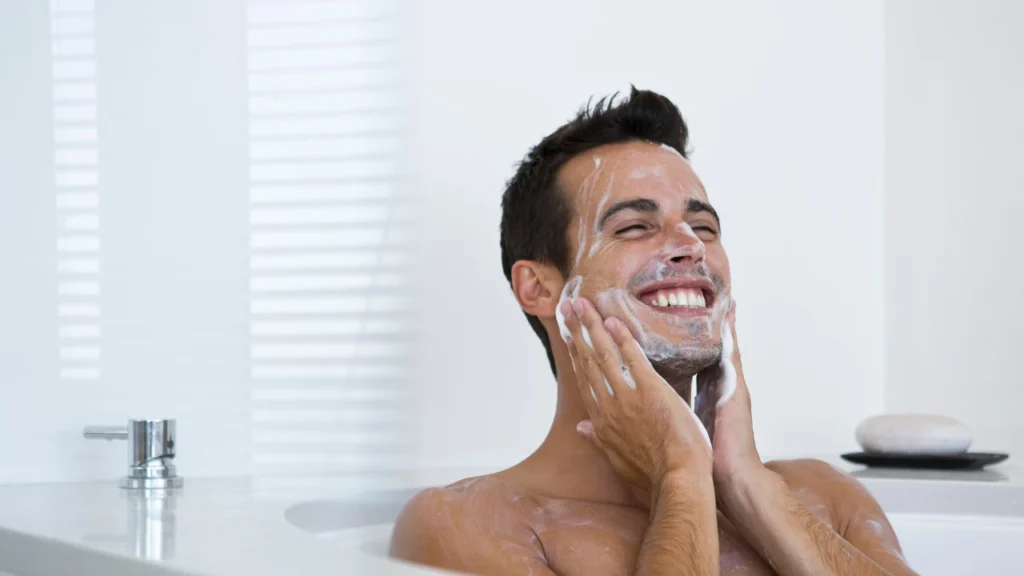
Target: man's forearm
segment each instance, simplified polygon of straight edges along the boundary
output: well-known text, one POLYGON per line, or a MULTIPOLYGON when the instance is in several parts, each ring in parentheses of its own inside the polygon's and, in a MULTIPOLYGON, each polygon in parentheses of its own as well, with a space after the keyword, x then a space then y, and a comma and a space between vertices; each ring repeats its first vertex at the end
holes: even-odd
POLYGON ((794 498, 782 478, 765 467, 733 481, 730 486, 717 488, 727 516, 743 533, 745 537, 773 568, 780 573, 793 576, 852 575, 887 576, 887 572, 808 511, 794 498))
POLYGON ((709 474, 706 479, 670 475, 652 489, 651 520, 644 537, 635 570, 636 576, 687 575, 719 575, 719 551, 716 508, 713 484, 709 474))

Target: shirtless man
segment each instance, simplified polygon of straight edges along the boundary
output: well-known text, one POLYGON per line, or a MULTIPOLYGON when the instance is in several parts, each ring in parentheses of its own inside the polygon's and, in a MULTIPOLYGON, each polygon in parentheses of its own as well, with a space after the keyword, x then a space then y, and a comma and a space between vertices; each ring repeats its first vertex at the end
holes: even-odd
POLYGON ((530 152, 504 191, 501 237, 503 267, 517 300, 545 347, 558 385, 557 411, 550 432, 536 452, 508 470, 420 493, 407 505, 396 523, 391 544, 392 556, 461 572, 501 575, 643 575, 778 574, 790 576, 914 574, 903 559, 897 538, 877 503, 859 483, 825 463, 809 460, 762 463, 754 443, 750 402, 735 331, 736 306, 731 297, 730 272, 718 218, 701 183, 685 158, 689 132, 675 104, 654 92, 634 90, 625 102, 601 101, 550 135, 530 152), (697 391, 690 409, 692 381, 697 391))

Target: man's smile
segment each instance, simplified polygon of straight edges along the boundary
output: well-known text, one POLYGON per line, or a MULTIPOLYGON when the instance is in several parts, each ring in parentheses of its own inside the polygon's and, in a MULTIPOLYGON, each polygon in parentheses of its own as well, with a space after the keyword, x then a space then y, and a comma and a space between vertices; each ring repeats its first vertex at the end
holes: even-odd
POLYGON ((710 281, 704 278, 673 278, 647 284, 638 288, 633 292, 633 296, 640 302, 660 314, 667 314, 678 317, 691 318, 709 316, 716 298, 714 286, 710 281))

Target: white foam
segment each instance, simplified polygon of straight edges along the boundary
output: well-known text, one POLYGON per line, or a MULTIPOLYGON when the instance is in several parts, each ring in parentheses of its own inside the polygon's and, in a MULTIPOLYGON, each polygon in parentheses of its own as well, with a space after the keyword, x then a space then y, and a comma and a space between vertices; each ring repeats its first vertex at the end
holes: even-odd
POLYGON ((555 313, 556 319, 562 339, 567 342, 571 338, 571 334, 565 323, 565 318, 561 310, 562 303, 566 300, 572 300, 579 297, 580 288, 582 283, 582 276, 575 276, 564 285, 555 313))
POLYGON ((672 153, 681 158, 683 158, 683 157, 679 152, 679 151, 672 147, 664 143, 661 143, 660 146, 663 149, 672 153))
POLYGON ((690 163, 686 157, 679 153, 679 151, 672 147, 666 144, 662 143, 661 142, 660 147, 672 153, 681 159, 689 165, 690 163))
MULTIPOLYGON (((561 337, 566 343, 571 338, 571 334, 565 323, 565 318, 561 310, 562 303, 567 300, 571 301, 579 297, 582 280, 582 276, 575 276, 564 286, 561 297, 557 306, 555 315, 561 337)), ((580 326, 583 338, 587 345, 593 350, 593 345, 589 332, 585 326, 581 324, 580 326)), ((613 389, 608 380, 604 377, 604 382, 609 394, 614 395, 613 389)), ((596 401, 597 399, 596 393, 591 386, 590 391, 596 401)))
POLYGON ((737 384, 737 373, 734 365, 732 359, 734 348, 734 340, 732 330, 727 318, 723 316, 722 321, 722 354, 720 362, 721 370, 721 379, 719 383, 719 398, 716 404, 716 408, 720 408, 734 395, 737 384))
POLYGON ((637 385, 628 367, 623 363, 622 372, 622 376, 626 384, 632 389, 636 389, 637 385))
MULTIPOLYGON (((686 411, 696 424, 700 431, 710 451, 713 451, 711 440, 706 428, 690 406, 680 395, 679 399, 684 405, 686 411)), ((675 393, 674 389, 672 393, 675 393)))
POLYGON ((594 347, 592 341, 590 337, 589 332, 586 326, 581 323, 580 328, 584 341, 593 351, 594 347))
MULTIPOLYGON (((611 191, 611 182, 613 181, 615 172, 613 171, 609 179, 609 183, 604 190, 598 203, 595 220, 592 231, 591 247, 587 255, 591 259, 597 252, 601 245, 602 236, 601 231, 598 226, 600 216, 603 212, 605 206, 610 197, 611 191)), ((580 225, 582 227, 584 223, 581 218, 580 225)))
MULTIPOLYGON (((585 178, 581 184, 578 195, 577 207, 584 208, 590 205, 590 198, 592 194, 594 185, 602 171, 599 161, 595 161, 595 169, 585 178)), ((578 265, 582 258, 586 243, 586 237, 585 214, 581 213, 579 218, 577 238, 578 242, 577 251, 574 261, 574 267, 578 265)))
POLYGON ((681 222, 678 227, 686 236, 694 240, 703 245, 703 241, 699 237, 693 230, 689 224, 685 222, 681 222))

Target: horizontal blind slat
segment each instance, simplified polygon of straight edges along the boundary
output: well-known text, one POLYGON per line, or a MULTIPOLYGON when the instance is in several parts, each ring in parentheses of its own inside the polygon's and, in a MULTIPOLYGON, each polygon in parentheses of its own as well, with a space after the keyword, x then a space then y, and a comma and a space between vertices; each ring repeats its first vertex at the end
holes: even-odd
POLYGON ((411 209, 396 189, 400 152, 397 3, 370 0, 288 3, 252 1, 248 4, 249 222, 250 349, 252 388, 253 469, 272 472, 306 470, 318 472, 386 469, 402 462, 403 389, 409 374, 404 364, 411 334, 407 316, 411 306, 405 291, 411 209))
POLYGON ((250 3, 247 12, 248 25, 277 25, 294 23, 317 23, 327 20, 354 20, 397 16, 396 3, 383 0, 353 0, 345 2, 315 2, 288 4, 284 3, 250 3))
POLYGON ((58 375, 61 380, 97 380, 101 377, 102 339, 100 299, 103 291, 100 270, 99 167, 96 40, 95 35, 95 3, 91 0, 50 0, 53 147, 53 156, 56 217, 57 277, 57 309, 58 375))

